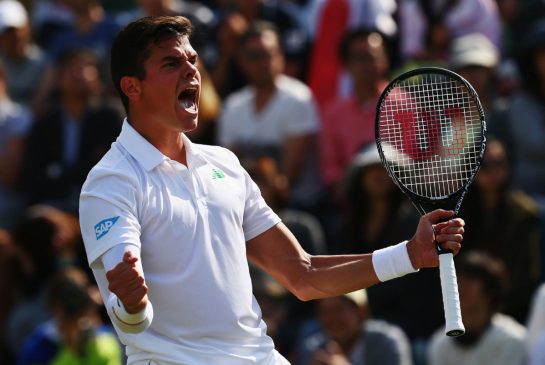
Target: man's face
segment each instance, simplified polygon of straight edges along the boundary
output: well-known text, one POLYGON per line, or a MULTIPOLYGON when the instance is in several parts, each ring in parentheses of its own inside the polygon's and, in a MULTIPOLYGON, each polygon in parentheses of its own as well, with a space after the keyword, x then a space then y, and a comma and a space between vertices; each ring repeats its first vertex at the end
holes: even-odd
POLYGON ((101 88, 101 84, 97 61, 91 55, 81 54, 74 57, 60 70, 58 80, 61 93, 64 95, 76 96, 84 99, 90 96, 99 94, 101 88))
POLYGON ((141 91, 136 101, 139 105, 139 111, 152 122, 158 123, 167 129, 186 132, 196 129, 199 103, 201 78, 197 66, 197 53, 192 47, 187 37, 174 37, 162 41, 151 47, 151 54, 144 64, 146 75, 144 79, 139 81, 141 91))
POLYGON ((277 36, 271 31, 266 31, 259 37, 255 37, 248 40, 243 46, 241 50, 240 59, 241 66, 249 81, 255 86, 269 86, 273 83, 275 78, 283 71, 284 65, 284 59, 282 54, 277 36))
POLYGON ((25 26, 17 28, 12 27, 7 29, 0 33, 0 49, 3 53, 9 57, 13 58, 24 57, 30 38, 31 33, 29 25, 25 25, 25 26))
POLYGON ((368 82, 374 80, 380 80, 384 77, 388 67, 388 59, 382 39, 376 34, 372 34, 368 36, 359 38, 353 41, 348 48, 348 58, 345 65, 348 71, 356 83, 368 82))
POLYGON ((317 307, 317 314, 321 324, 331 339, 341 344, 349 343, 359 336, 360 327, 363 320, 363 316, 359 309, 355 305, 345 298, 341 297, 334 297, 319 300, 317 307))

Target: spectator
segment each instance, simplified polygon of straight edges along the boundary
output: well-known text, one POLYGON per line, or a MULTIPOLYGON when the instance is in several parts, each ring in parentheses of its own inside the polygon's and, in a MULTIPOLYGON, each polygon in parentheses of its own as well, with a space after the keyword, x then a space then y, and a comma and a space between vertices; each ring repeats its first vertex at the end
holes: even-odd
POLYGON ((498 48, 483 35, 479 33, 473 33, 456 38, 451 41, 449 53, 449 65, 450 69, 458 73, 472 85, 478 95, 484 110, 485 116, 488 115, 492 107, 495 90, 495 71, 499 61, 499 53, 498 48))
POLYGON ((31 41, 31 29, 27 12, 20 2, 13 0, 4 0, 0 2, 0 60, 5 64, 6 72, 5 76, 7 80, 8 91, 11 97, 14 101, 27 104, 31 103, 36 95, 36 84, 41 80, 45 67, 45 57, 39 47, 31 41))
MULTIPOLYGON (((345 221, 342 231, 346 238, 338 240, 348 242, 343 253, 366 253, 386 247, 390 240, 398 241, 406 237, 417 223, 419 216, 416 210, 394 184, 382 165, 375 143, 367 146, 356 156, 347 172, 344 195, 343 214, 345 221)), ((414 361, 418 363, 426 356, 422 352, 428 337, 445 321, 437 269, 425 269, 414 275, 395 279, 376 287, 367 288, 368 305, 374 318, 385 320, 402 328, 412 342, 414 361)))
POLYGON ((75 17, 72 11, 65 5, 64 0, 36 0, 32 2, 31 22, 34 34, 37 42, 40 47, 45 50, 50 48, 53 40, 58 34, 69 30, 73 28, 75 21, 75 17))
POLYGON ((6 329, 6 325, 8 321, 9 315, 15 306, 21 301, 24 296, 24 288, 26 287, 29 271, 29 267, 28 262, 22 253, 20 247, 14 244, 12 234, 8 231, 0 228, 0 291, 2 295, 0 298, 0 364, 10 364, 15 363, 15 354, 10 351, 7 343, 10 335, 6 329))
POLYGON ((526 349, 525 345, 526 329, 511 317, 498 313, 499 307, 504 294, 503 289, 506 278, 505 268, 503 262, 483 253, 474 251, 467 253, 456 262, 460 298, 461 312, 466 331, 463 336, 453 338, 444 335, 444 329, 440 329, 433 337, 430 342, 430 365, 462 364, 467 365, 524 365, 526 358, 526 349))
POLYGON ((465 250, 480 250, 492 255, 509 264, 508 268, 509 282, 506 288, 506 298, 502 302, 501 311, 515 318, 521 323, 526 323, 530 301, 539 279, 540 266, 539 259, 539 212, 536 203, 525 194, 512 188, 510 184, 511 171, 507 151, 501 142, 494 139, 489 139, 479 174, 463 204, 460 216, 473 224, 465 232, 465 250))
POLYGON ((114 333, 102 324, 99 313, 100 296, 96 287, 90 285, 84 272, 74 268, 63 270, 52 279, 48 286, 48 304, 51 314, 51 318, 39 326, 26 340, 22 350, 19 354, 18 361, 19 365, 80 364, 95 364, 122 365, 121 347, 114 333))
POLYGON ((346 169, 358 151, 364 146, 375 141, 375 115, 378 98, 388 83, 389 58, 383 38, 378 33, 360 29, 356 29, 345 34, 341 41, 338 54, 353 83, 353 93, 349 96, 336 98, 324 107, 323 111, 320 149, 322 177, 326 186, 335 189, 342 178, 346 169))
POLYGON ((311 92, 303 83, 282 73, 284 60, 275 28, 271 23, 259 22, 253 25, 241 39, 240 62, 246 75, 250 81, 250 85, 228 97, 219 120, 219 143, 231 149, 241 157, 268 155, 276 159, 281 167, 281 172, 287 176, 291 188, 290 205, 305 209, 311 209, 320 191, 317 175, 317 162, 315 158, 316 138, 319 125, 317 113, 311 92))
POLYGON ((545 19, 532 26, 521 43, 518 61, 522 80, 523 88, 511 96, 506 103, 498 105, 490 124, 490 131, 505 142, 512 154, 513 170, 513 185, 535 198, 541 206, 545 206, 545 158, 545 151, 543 147, 545 140, 545 19))
POLYGON ((31 203, 48 203, 71 212, 77 212, 78 203, 81 186, 91 168, 105 153, 120 131, 119 112, 103 103, 101 98, 103 86, 100 76, 98 60, 92 53, 84 49, 71 49, 59 60, 56 80, 58 84, 50 102, 50 110, 42 117, 36 120, 30 133, 26 151, 24 170, 24 186, 31 203))
POLYGON ((386 322, 371 319, 368 310, 365 290, 361 290, 341 296, 323 299, 319 299, 316 304, 316 316, 321 330, 304 340, 302 352, 302 357, 298 363, 302 365, 333 365, 337 364, 366 365, 408 365, 412 364, 411 352, 408 340, 401 329, 386 322))
POLYGON ((9 335, 6 342, 12 354, 18 354, 21 350, 24 339, 41 323, 47 319, 49 315, 47 303, 47 283, 62 268, 75 266, 77 262, 77 247, 82 245, 78 222, 74 216, 49 206, 35 206, 28 208, 23 217, 13 229, 13 239, 16 246, 22 253, 27 266, 25 284, 22 288, 24 296, 13 308, 9 315, 6 330, 9 335))
POLYGON ((448 45, 451 39, 474 33, 480 33, 487 37, 496 47, 500 47, 501 26, 497 3, 493 0, 474 0, 440 1, 423 0, 421 1, 403 1, 399 2, 400 46, 401 55, 404 61, 432 61, 443 63, 447 62, 448 45))
POLYGON ((311 23, 310 27, 312 36, 312 44, 310 54, 308 78, 308 83, 314 94, 320 108, 326 105, 335 98, 349 94, 352 90, 342 69, 340 60, 337 56, 339 45, 344 34, 353 29, 364 28, 374 30, 389 38, 394 37, 397 33, 397 25, 393 18, 396 10, 396 2, 391 0, 322 0, 309 3, 310 13, 305 13, 305 21, 311 23))
POLYGON ((55 62, 68 50, 77 47, 85 47, 92 51, 96 56, 100 63, 102 72, 107 71, 108 55, 113 39, 122 26, 115 18, 106 14, 99 0, 63 0, 63 4, 70 12, 73 16, 73 22, 69 28, 61 29, 55 33, 47 47, 46 51, 50 58, 55 62))
POLYGON ((20 182, 21 170, 26 138, 32 123, 31 113, 26 107, 11 100, 8 91, 6 70, 0 61, 0 227, 8 228, 15 223, 25 206, 25 199, 17 187, 20 182))
POLYGON ((237 56, 239 53, 240 39, 243 34, 248 31, 250 24, 248 20, 241 14, 237 12, 231 12, 226 14, 221 18, 216 32, 218 53, 211 64, 210 73, 213 83, 222 99, 226 98, 230 94, 244 87, 248 82, 245 76, 237 63, 237 56))
POLYGON ((308 50, 308 36, 304 29, 295 16, 281 2, 260 0, 235 0, 226 3, 220 8, 219 27, 216 33, 218 41, 218 52, 213 63, 210 67, 212 78, 221 96, 224 97, 246 85, 247 81, 237 64, 237 41, 250 25, 257 21, 268 21, 276 26, 280 44, 285 60, 282 71, 289 76, 302 79, 305 70, 306 54, 308 50))
POLYGON ((285 67, 284 72, 288 75, 296 78, 300 78, 304 72, 305 58, 308 51, 308 36, 299 22, 285 7, 280 1, 276 3, 263 0, 234 0, 233 2, 236 10, 246 18, 250 24, 258 20, 268 21, 276 25, 278 31, 280 44, 285 57, 285 67))

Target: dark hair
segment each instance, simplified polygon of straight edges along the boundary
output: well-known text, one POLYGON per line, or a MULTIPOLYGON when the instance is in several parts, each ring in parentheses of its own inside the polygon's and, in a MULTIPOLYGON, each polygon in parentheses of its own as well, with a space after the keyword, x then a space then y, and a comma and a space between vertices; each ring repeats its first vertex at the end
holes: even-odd
POLYGON ((73 46, 75 47, 70 47, 63 51, 60 55, 56 62, 57 69, 63 69, 70 65, 70 63, 79 57, 86 57, 94 62, 98 70, 99 68, 100 61, 96 54, 92 52, 92 50, 86 47, 78 46, 73 46))
POLYGON ((355 41, 363 38, 367 38, 374 34, 380 37, 382 41, 386 53, 387 51, 386 40, 384 36, 378 31, 363 27, 348 31, 344 34, 339 42, 338 55, 342 63, 346 64, 349 60, 350 55, 349 53, 351 44, 355 41))
POLYGON ((466 276, 480 280, 483 284, 485 293, 490 296, 492 308, 497 309, 501 304, 506 288, 508 276, 507 270, 503 261, 491 255, 481 251, 474 250, 463 253, 458 259, 456 263, 456 270, 459 276, 466 276))
POLYGON ((129 102, 127 97, 120 88, 120 79, 125 76, 132 76, 141 79, 145 79, 145 70, 144 63, 150 55, 151 50, 151 46, 155 45, 166 39, 175 37, 190 36, 193 28, 191 22, 186 17, 180 16, 159 16, 155 17, 145 17, 129 23, 115 38, 111 49, 110 70, 113 83, 120 97, 127 114, 129 113, 129 102))
POLYGON ((275 34, 279 44, 282 48, 281 38, 280 37, 278 28, 272 23, 268 21, 262 20, 257 20, 251 24, 249 28, 243 33, 239 39, 239 46, 242 47, 250 40, 257 37, 261 37, 265 32, 271 32, 275 34))
POLYGON ((51 308, 57 307, 68 317, 73 318, 86 312, 98 308, 97 304, 90 295, 90 284, 88 278, 83 270, 75 267, 65 269, 57 273, 48 283, 47 292, 48 303, 51 308))

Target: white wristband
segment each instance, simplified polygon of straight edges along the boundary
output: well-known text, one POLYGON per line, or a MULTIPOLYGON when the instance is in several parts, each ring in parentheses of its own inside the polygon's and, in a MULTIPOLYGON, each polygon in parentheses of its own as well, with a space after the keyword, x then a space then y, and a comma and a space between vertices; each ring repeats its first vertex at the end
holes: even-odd
POLYGON ((125 332, 130 333, 138 333, 148 328, 152 321, 153 317, 153 308, 151 302, 148 301, 146 307, 137 313, 132 314, 127 312, 122 303, 115 294, 110 294, 107 304, 107 309, 113 322, 121 329, 125 332))
POLYGON ((412 265, 406 246, 408 241, 404 241, 398 244, 374 251, 372 255, 372 261, 375 272, 380 281, 382 282, 418 271, 412 265))

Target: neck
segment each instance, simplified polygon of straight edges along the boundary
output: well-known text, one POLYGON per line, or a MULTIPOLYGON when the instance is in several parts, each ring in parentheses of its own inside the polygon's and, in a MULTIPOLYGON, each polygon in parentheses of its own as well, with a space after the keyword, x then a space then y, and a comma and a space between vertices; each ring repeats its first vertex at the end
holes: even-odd
POLYGON ((264 109, 264 108, 268 103, 274 94, 276 90, 275 84, 269 84, 255 88, 255 111, 259 112, 264 109))
POLYGON ((163 154, 171 159, 183 164, 187 166, 185 146, 181 131, 170 129, 163 127, 163 124, 158 122, 152 122, 149 118, 145 120, 137 117, 129 117, 129 122, 133 128, 139 132, 143 137, 163 154))
POLYGON ((494 190, 486 190, 482 192, 481 191, 482 197, 482 201, 484 209, 484 210, 488 211, 495 210, 498 206, 500 202, 500 194, 499 194, 494 190))
POLYGON ((378 87, 378 82, 373 82, 369 83, 359 83, 354 85, 354 90, 357 101, 361 103, 371 100, 373 101, 376 99, 378 87))

